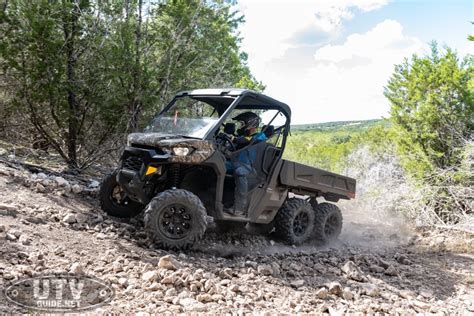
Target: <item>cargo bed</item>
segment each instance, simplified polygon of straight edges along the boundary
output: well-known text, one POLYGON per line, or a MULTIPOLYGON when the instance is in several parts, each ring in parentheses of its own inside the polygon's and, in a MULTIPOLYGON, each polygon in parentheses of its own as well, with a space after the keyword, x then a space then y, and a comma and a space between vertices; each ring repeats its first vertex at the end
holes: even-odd
POLYGON ((284 160, 280 171, 280 180, 281 184, 288 187, 290 191, 299 194, 314 196, 322 196, 327 200, 334 202, 336 202, 340 199, 350 199, 355 198, 356 180, 345 176, 323 170, 287 160, 284 160))

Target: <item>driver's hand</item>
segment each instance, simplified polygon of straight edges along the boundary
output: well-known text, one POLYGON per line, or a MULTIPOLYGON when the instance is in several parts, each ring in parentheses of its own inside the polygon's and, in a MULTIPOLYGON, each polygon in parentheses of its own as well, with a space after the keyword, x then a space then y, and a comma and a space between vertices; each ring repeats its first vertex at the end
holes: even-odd
POLYGON ((223 132, 221 132, 216 136, 219 138, 228 138, 232 140, 234 139, 234 136, 232 135, 227 134, 223 132))
POLYGON ((225 133, 219 132, 216 136, 215 138, 218 144, 219 143, 224 144, 225 142, 226 137, 227 139, 227 135, 225 133))

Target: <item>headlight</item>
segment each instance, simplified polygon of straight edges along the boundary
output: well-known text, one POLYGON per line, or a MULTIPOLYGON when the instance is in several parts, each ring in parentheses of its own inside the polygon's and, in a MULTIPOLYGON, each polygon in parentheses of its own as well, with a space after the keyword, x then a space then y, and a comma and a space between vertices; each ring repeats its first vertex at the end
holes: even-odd
POLYGON ((190 149, 187 147, 175 147, 172 149, 174 154, 177 156, 186 156, 190 153, 190 149))

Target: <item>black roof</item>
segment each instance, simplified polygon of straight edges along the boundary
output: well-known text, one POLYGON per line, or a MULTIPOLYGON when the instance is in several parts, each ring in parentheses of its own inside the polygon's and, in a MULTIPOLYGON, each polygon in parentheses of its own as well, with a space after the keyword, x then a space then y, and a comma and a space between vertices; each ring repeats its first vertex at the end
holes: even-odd
POLYGON ((243 98, 238 105, 236 109, 260 109, 264 110, 271 109, 280 110, 283 114, 289 118, 291 117, 291 110, 288 105, 263 94, 251 90, 245 89, 227 88, 229 89, 199 89, 179 92, 176 96, 188 96, 205 101, 212 104, 217 107, 220 105, 228 106, 236 97, 242 96, 243 98))

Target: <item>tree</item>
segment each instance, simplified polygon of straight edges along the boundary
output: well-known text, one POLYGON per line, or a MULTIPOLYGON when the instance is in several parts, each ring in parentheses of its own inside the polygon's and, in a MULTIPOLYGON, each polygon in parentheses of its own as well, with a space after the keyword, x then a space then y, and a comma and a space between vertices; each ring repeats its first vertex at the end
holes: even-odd
POLYGON ((49 143, 73 169, 88 163, 93 154, 98 151, 117 122, 117 117, 103 102, 108 92, 104 81, 99 48, 103 40, 104 30, 100 15, 96 15, 96 8, 91 2, 83 0, 63 1, 48 1, 42 0, 33 2, 27 1, 11 1, 1 15, 1 32, 3 40, 0 49, 0 55, 4 61, 4 70, 7 76, 8 87, 13 92, 13 101, 21 113, 25 113, 33 128, 25 133, 32 132, 38 134, 49 143))
POLYGON ((23 132, 37 134, 53 147, 71 168, 84 168, 110 149, 108 145, 111 139, 121 139, 121 133, 137 131, 177 90, 192 89, 213 86, 238 86, 263 89, 263 85, 255 80, 246 64, 246 55, 241 52, 236 29, 242 19, 227 2, 215 1, 185 0, 160 1, 126 0, 111 1, 85 0, 34 1, 12 0, 5 3, 0 12, 0 60, 5 76, 6 88, 11 95, 11 104, 30 120, 33 131, 23 132))
POLYGON ((385 89, 385 95, 391 103, 391 120, 397 133, 396 140, 404 165, 413 176, 420 178, 427 176, 436 169, 455 168, 459 165, 462 157, 461 153, 465 139, 472 137, 474 125, 474 96, 472 87, 474 70, 472 56, 468 56, 461 62, 455 52, 448 48, 441 54, 436 43, 432 43, 431 55, 423 57, 413 56, 411 60, 406 60, 401 64, 396 66, 394 72, 385 89))

